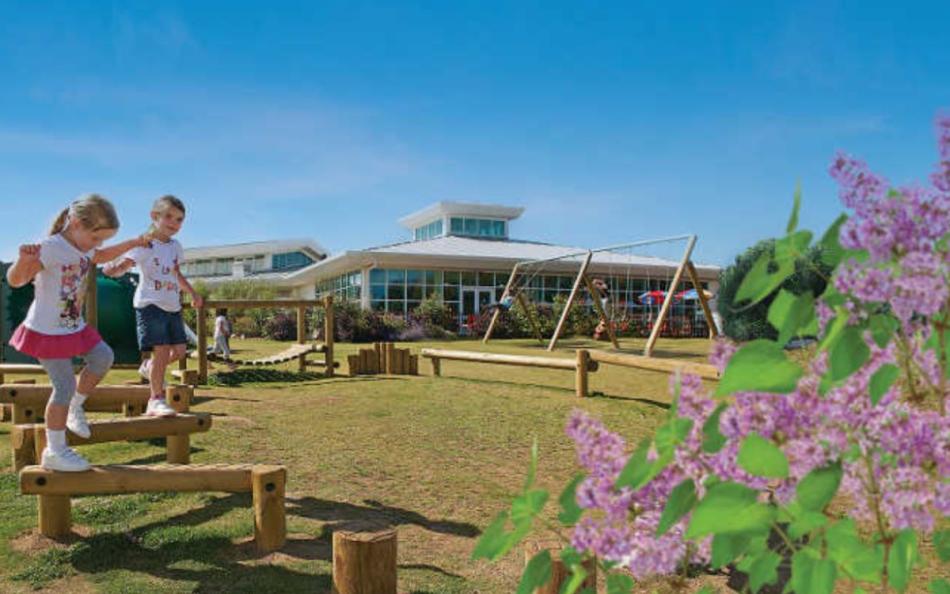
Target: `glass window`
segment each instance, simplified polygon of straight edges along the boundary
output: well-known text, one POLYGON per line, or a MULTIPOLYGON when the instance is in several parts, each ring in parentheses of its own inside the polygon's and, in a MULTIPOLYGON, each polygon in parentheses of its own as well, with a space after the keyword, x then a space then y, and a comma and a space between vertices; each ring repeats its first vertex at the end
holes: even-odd
POLYGON ((459 217, 452 217, 450 220, 450 227, 452 233, 464 233, 464 219, 459 217))
POLYGON ((379 268, 370 270, 370 282, 374 284, 378 283, 382 284, 386 282, 386 271, 383 269, 377 269, 379 268))
POLYGON ((414 232, 414 239, 417 241, 424 239, 424 233, 425 229, 423 228, 416 228, 414 232))
POLYGON ((404 315, 405 311, 405 301, 388 301, 386 308, 387 312, 400 315, 404 315))
POLYGON ((493 235, 496 237, 506 237, 505 228, 505 221, 492 221, 493 229, 493 235))
POLYGON ((441 218, 433 223, 433 236, 441 236, 443 233, 443 222, 441 218))
POLYGON ((471 271, 461 272, 461 284, 464 286, 474 286, 476 283, 476 273, 471 271))
POLYGON ((389 300, 396 299, 405 299, 405 287, 402 285, 398 285, 390 284, 387 288, 387 296, 389 300))
POLYGON ((406 303, 407 308, 407 312, 412 312, 420 306, 420 301, 413 301, 411 300, 406 303))
POLYGON ((420 300, 423 298, 423 287, 418 285, 411 285, 407 287, 406 295, 407 294, 407 299, 420 300))
POLYGON ((559 288, 564 289, 568 291, 572 289, 575 278, 570 276, 562 276, 559 280, 559 288))
POLYGON ((405 284, 405 270, 387 270, 387 281, 389 285, 398 284, 400 285, 405 284))
POLYGON ((464 233, 468 235, 476 236, 478 233, 478 219, 469 219, 465 218, 464 221, 464 233))
POLYGON ((429 298, 439 299, 442 295, 442 285, 427 285, 426 290, 426 297, 429 298))
POLYGON ((371 308, 377 311, 381 311, 385 310, 385 300, 371 300, 371 308))
POLYGON ((492 235, 493 225, 492 226, 493 221, 482 219, 478 221, 478 235, 480 236, 487 237, 492 235))
POLYGON ((497 287, 505 287, 510 277, 510 272, 503 273, 495 273, 495 283, 497 287))
POLYGON ((370 287, 369 294, 370 298, 375 299, 386 299, 386 285, 372 285, 370 287))
POLYGON ((449 302, 454 302, 458 301, 459 297, 459 290, 458 286, 452 286, 446 285, 444 289, 444 301, 449 302))
POLYGON ((437 284, 442 285, 441 272, 433 271, 429 270, 425 272, 425 276, 426 284, 429 285, 437 284), (438 279, 437 275, 438 273, 438 279))
POLYGON ((406 277, 407 283, 411 285, 416 284, 423 284, 424 280, 424 271, 418 270, 406 270, 406 277))
POLYGON ((478 285, 486 287, 490 287, 494 285, 494 277, 493 273, 487 272, 478 272, 478 285))
POLYGON ((460 280, 460 273, 457 271, 444 271, 444 281, 445 285, 458 285, 460 280))

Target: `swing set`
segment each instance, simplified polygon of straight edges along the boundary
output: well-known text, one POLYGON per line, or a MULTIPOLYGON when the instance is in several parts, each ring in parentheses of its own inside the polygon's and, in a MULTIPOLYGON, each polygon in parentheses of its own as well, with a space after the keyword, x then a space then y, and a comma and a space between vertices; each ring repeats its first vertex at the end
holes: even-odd
POLYGON ((523 261, 515 264, 483 339, 487 344, 502 312, 517 303, 528 318, 540 344, 545 341, 532 299, 540 301, 543 274, 571 272, 574 276, 573 284, 553 334, 548 341, 547 350, 553 351, 562 335, 572 307, 580 296, 582 290, 586 291, 585 303, 590 304, 600 321, 597 334, 606 334, 615 350, 621 350, 616 334, 634 329, 638 334, 649 336, 644 349, 644 356, 651 356, 660 335, 692 336, 695 320, 689 319, 686 301, 698 301, 705 317, 710 339, 716 337, 717 333, 708 300, 712 296, 703 288, 691 256, 697 240, 696 235, 682 235, 567 253, 548 259, 523 261), (685 275, 689 277, 693 289, 676 292, 685 275), (683 248, 681 253, 675 252, 681 244, 683 248))

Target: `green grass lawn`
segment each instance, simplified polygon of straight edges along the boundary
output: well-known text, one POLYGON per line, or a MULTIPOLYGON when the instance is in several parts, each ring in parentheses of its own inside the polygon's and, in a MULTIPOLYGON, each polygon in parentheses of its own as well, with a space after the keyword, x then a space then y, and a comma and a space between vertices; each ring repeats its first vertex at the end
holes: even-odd
MULTIPOLYGON (((479 533, 510 500, 511 493, 521 485, 534 437, 540 444, 539 483, 553 490, 561 487, 576 471, 572 445, 562 430, 569 412, 576 406, 594 414, 635 443, 660 423, 669 400, 666 374, 609 367, 591 375, 593 397, 581 401, 574 397, 572 372, 443 361, 443 378, 433 378, 428 363, 420 363, 421 377, 346 376, 345 356, 360 345, 337 346, 340 376, 328 380, 311 374, 303 381, 285 381, 290 375, 276 374, 277 381, 258 382, 267 376, 238 373, 217 386, 199 389, 192 409, 214 415, 212 431, 193 436, 193 463, 279 463, 288 466, 288 545, 283 551, 262 558, 248 541, 254 532, 249 495, 193 494, 152 494, 74 499, 75 540, 55 545, 36 535, 36 499, 19 495, 10 465, 9 424, 0 425, 0 592, 43 590, 119 593, 182 592, 330 592, 332 530, 366 519, 399 528, 399 592, 509 594, 515 590, 523 561, 520 551, 497 565, 469 560, 479 533)), ((158 441, 93 445, 82 450, 95 463, 151 463, 164 461, 164 449, 158 441)), ((494 341, 486 347, 477 341, 411 343, 412 351, 431 346, 498 352, 548 354, 534 341, 494 341)), ((703 361, 709 343, 703 339, 660 342, 656 355, 703 361)), ((250 340, 234 342, 235 354, 242 358, 281 351, 287 344, 250 340)), ((580 344, 602 349, 604 344, 564 341, 557 356, 567 357, 580 344)), ((120 383, 135 376, 134 371, 113 371, 105 383, 120 383)), ((646 586, 642 592, 672 591, 665 583, 646 586)), ((623 345, 634 353, 642 343, 623 345)), ((294 363, 278 368, 292 373, 294 363)))

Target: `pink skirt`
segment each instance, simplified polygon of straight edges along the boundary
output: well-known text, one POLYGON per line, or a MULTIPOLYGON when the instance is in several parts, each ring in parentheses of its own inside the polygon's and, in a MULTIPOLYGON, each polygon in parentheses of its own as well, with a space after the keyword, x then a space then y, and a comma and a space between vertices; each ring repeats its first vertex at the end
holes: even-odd
POLYGON ((50 335, 34 331, 21 324, 16 330, 8 343, 20 352, 38 359, 66 359, 85 354, 95 347, 103 339, 94 327, 87 325, 81 331, 63 335, 50 335))

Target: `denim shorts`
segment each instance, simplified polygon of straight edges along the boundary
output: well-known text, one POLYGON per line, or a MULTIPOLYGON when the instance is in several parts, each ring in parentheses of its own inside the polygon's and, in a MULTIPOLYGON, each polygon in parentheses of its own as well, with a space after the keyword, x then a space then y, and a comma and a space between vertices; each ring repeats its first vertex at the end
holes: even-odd
POLYGON ((187 338, 184 330, 184 326, 181 312, 168 312, 155 305, 149 305, 143 308, 135 308, 137 338, 140 351, 151 351, 156 345, 170 345, 187 344, 187 338))

